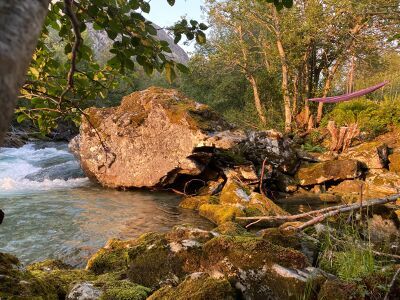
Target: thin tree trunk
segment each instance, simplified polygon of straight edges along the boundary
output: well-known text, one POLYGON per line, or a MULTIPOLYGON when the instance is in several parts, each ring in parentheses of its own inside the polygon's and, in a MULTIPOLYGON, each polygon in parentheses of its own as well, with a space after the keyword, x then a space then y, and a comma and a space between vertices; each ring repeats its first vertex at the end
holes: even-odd
POLYGON ((353 91, 354 72, 355 70, 355 59, 354 54, 351 59, 351 64, 348 76, 347 91, 347 93, 352 93, 353 91))
MULTIPOLYGON (((299 84, 300 80, 299 79, 299 74, 296 74, 293 81, 293 94, 292 111, 292 116, 296 116, 297 114, 297 104, 299 96, 299 84)), ((300 69, 299 72, 300 74, 300 69)))
POLYGON ((246 46, 243 40, 243 36, 242 27, 239 25, 237 28, 238 35, 239 35, 241 51, 242 53, 244 65, 242 67, 246 76, 246 77, 249 81, 251 85, 253 90, 254 102, 259 118, 263 125, 266 125, 267 121, 263 110, 259 93, 256 80, 255 78, 249 70, 248 61, 248 53, 246 47, 246 46))
POLYGON ((50 0, 0 0, 0 26, 1 30, 0 41, 0 135, 0 146, 2 143, 6 132, 9 126, 13 113, 20 87, 22 86, 25 76, 39 37, 47 13, 50 0))
POLYGON ((248 76, 248 79, 251 85, 253 90, 254 100, 255 106, 259 117, 261 121, 264 125, 267 123, 262 106, 261 102, 257 85, 255 78, 250 73, 248 76))
POLYGON ((291 132, 292 120, 291 102, 289 90, 289 81, 288 66, 287 62, 286 55, 283 44, 282 45, 282 40, 279 21, 278 14, 274 7, 274 14, 275 28, 274 26, 276 37, 276 42, 281 62, 282 76, 282 89, 283 97, 285 117, 285 132, 291 132))

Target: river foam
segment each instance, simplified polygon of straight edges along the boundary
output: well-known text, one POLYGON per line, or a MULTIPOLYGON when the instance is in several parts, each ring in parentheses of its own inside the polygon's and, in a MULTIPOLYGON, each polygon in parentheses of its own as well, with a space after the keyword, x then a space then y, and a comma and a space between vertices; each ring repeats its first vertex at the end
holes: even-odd
POLYGON ((89 182, 80 169, 79 164, 74 158, 72 154, 68 152, 67 145, 54 143, 50 145, 42 146, 35 144, 28 144, 20 148, 0 148, 0 195, 19 193, 25 193, 77 187, 87 185, 89 182))

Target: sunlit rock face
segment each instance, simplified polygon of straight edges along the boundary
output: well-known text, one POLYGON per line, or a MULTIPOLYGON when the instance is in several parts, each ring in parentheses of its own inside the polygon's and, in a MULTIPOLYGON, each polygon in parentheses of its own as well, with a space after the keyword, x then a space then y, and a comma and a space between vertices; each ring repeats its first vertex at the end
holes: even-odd
POLYGON ((90 175, 106 186, 115 187, 150 187, 158 185, 166 185, 174 180, 178 174, 193 175, 199 175, 204 169, 210 158, 210 153, 193 153, 196 148, 207 144, 207 139, 212 138, 212 131, 221 131, 231 129, 230 125, 221 119, 205 105, 201 105, 192 101, 176 91, 156 88, 151 88, 141 92, 137 92, 123 98, 121 105, 117 107, 105 109, 92 108, 87 110, 88 120, 83 121, 80 132, 80 154, 81 164, 86 174, 90 175), (192 156, 203 156, 198 160, 191 159, 192 156))
MULTIPOLYGON (((193 101, 178 91, 153 87, 146 90, 134 93, 123 98, 120 106, 109 108, 91 108, 85 111, 87 117, 83 119, 80 131, 80 137, 74 139, 71 146, 76 156, 80 159, 83 170, 88 176, 109 187, 163 187, 180 182, 186 182, 194 178, 200 178, 205 182, 223 177, 227 178, 229 173, 235 172, 247 178, 248 174, 243 175, 243 170, 252 170, 253 163, 257 168, 266 157, 269 164, 275 169, 292 171, 297 162, 296 154, 281 135, 269 132, 249 133, 236 129, 207 106, 193 101)), ((256 177, 253 170, 251 178, 256 177)))

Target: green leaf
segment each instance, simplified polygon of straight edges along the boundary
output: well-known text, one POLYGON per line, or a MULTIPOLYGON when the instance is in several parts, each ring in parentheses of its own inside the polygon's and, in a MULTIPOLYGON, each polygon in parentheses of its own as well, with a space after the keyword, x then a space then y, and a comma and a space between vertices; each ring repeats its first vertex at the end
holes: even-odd
POLYGON ((207 30, 209 28, 206 24, 202 23, 200 23, 199 26, 200 29, 203 30, 207 30))
POLYGON ((175 0, 167 0, 168 4, 171 6, 173 6, 175 4, 175 0))
POLYGON ((110 30, 107 30, 107 34, 109 38, 113 40, 117 37, 118 33, 118 32, 110 30))
POLYGON ((183 73, 189 73, 189 68, 183 64, 178 63, 177 66, 178 70, 183 73))
POLYGON ((167 80, 170 84, 175 80, 177 76, 173 66, 171 63, 166 63, 165 68, 165 75, 167 80))
POLYGON ((152 24, 148 23, 146 23, 145 26, 146 31, 150 34, 154 36, 158 35, 157 34, 157 31, 152 24))
POLYGON ((143 66, 143 68, 146 74, 150 76, 151 75, 153 74, 154 69, 153 65, 149 64, 150 63, 145 63, 143 66))
POLYGON ((200 31, 197 31, 196 34, 196 41, 200 44, 205 44, 206 42, 206 34, 205 36, 204 32, 200 31))
POLYGON ((183 36, 179 33, 175 35, 174 42, 176 44, 178 44, 182 37, 183 36))
POLYGON ((140 7, 144 13, 149 13, 150 11, 150 4, 146 2, 143 2, 140 6, 140 7))
POLYGON ((17 122, 20 123, 21 123, 25 120, 28 119, 27 115, 23 114, 20 114, 17 118, 17 122))
POLYGON ((64 49, 64 53, 67 54, 71 53, 72 51, 72 46, 69 42, 65 47, 64 49))

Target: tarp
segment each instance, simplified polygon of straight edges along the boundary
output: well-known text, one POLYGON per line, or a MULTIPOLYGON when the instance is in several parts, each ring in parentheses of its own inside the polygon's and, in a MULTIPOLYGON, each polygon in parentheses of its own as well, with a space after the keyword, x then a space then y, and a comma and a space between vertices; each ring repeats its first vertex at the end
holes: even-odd
POLYGON ((386 81, 379 84, 351 93, 339 96, 328 97, 322 98, 313 98, 308 100, 311 101, 326 103, 334 103, 348 101, 358 97, 360 97, 375 91, 381 88, 386 85, 389 81, 386 81))

